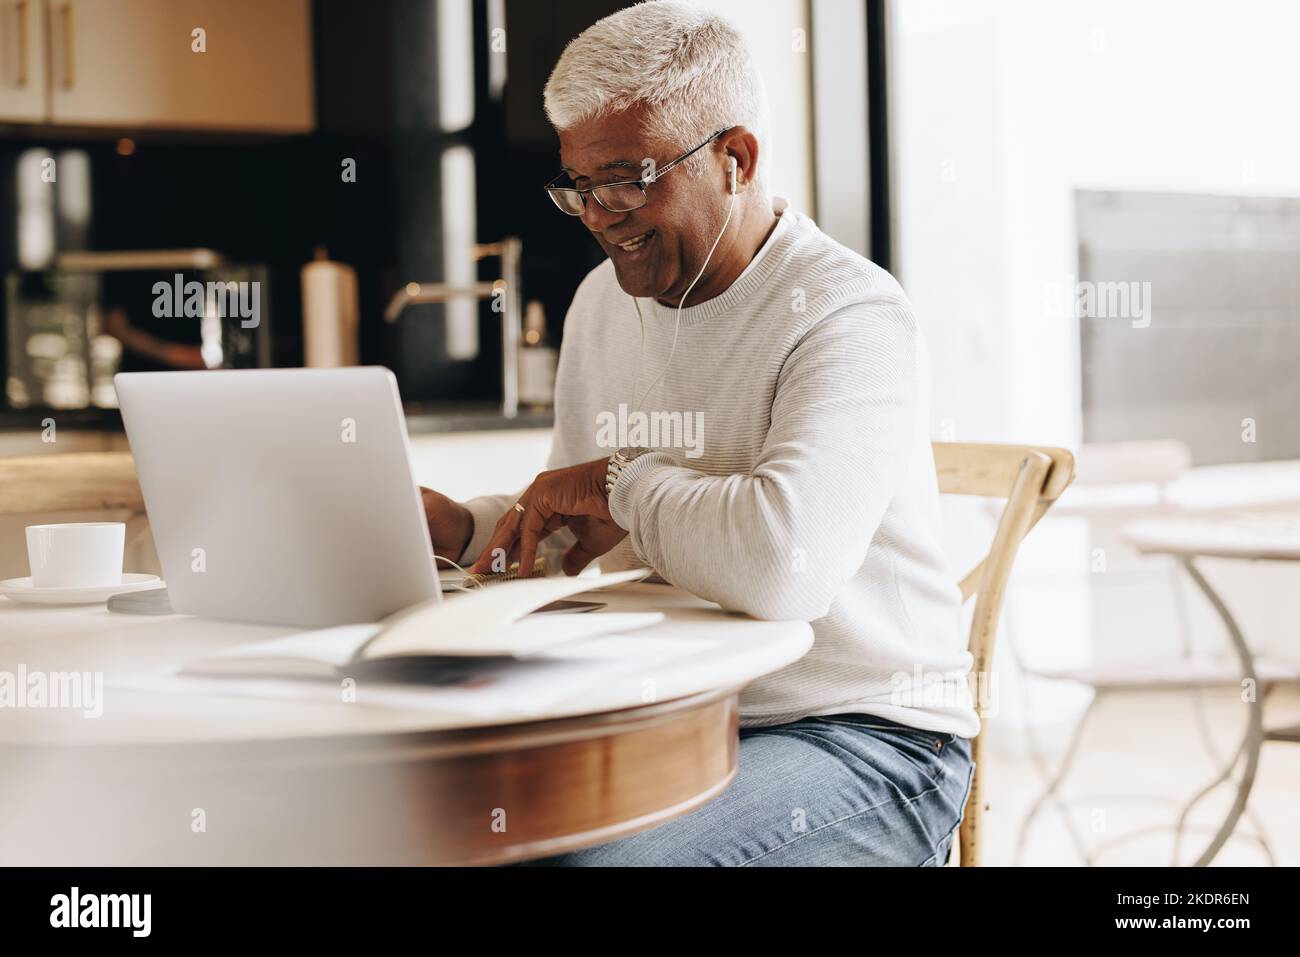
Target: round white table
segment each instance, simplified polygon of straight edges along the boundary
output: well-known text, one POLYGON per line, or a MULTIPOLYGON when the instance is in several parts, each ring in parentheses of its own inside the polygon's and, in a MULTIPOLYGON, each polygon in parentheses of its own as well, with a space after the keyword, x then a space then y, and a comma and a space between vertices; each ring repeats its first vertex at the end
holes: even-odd
POLYGON ((1256 774, 1263 744, 1266 739, 1292 740, 1295 730, 1265 731, 1263 724, 1263 698, 1255 655, 1228 607, 1197 566, 1196 558, 1212 558, 1245 560, 1300 561, 1300 515, 1293 511, 1241 510, 1208 513, 1202 516, 1161 517, 1132 523, 1123 529, 1123 538, 1141 553, 1171 556, 1178 561, 1221 619, 1240 664, 1242 681, 1254 692, 1246 696, 1249 723, 1236 754, 1219 776, 1187 803, 1177 824, 1180 836, 1189 813, 1199 800, 1230 777, 1238 763, 1244 763, 1235 798, 1222 823, 1194 865, 1208 866, 1233 832, 1246 807, 1256 774))
POLYGON ((605 681, 525 719, 324 701, 286 700, 211 693, 176 694, 121 687, 124 678, 175 667, 191 657, 300 630, 170 616, 151 617, 109 613, 104 606, 35 607, 0 599, 0 671, 103 672, 103 715, 92 719, 71 708, 0 708, 0 759, 7 769, 0 790, 0 863, 499 863, 552 854, 625 836, 691 811, 723 791, 736 774, 738 694, 746 683, 800 659, 813 644, 808 623, 757 621, 668 586, 640 583, 582 596, 609 604, 606 611, 662 611, 667 620, 627 636, 701 639, 700 651, 605 681))

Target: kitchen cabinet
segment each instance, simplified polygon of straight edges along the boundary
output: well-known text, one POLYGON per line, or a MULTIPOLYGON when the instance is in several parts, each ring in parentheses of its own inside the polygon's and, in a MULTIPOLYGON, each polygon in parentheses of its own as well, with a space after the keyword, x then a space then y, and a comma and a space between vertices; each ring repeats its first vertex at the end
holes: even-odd
POLYGON ((46 115, 46 53, 43 0, 0 0, 0 121, 25 122, 42 122, 46 115))
POLYGON ((0 120, 122 128, 207 129, 261 132, 305 132, 315 125, 309 0, 0 0, 0 42, 3 46, 6 85, 0 99, 0 120), (26 85, 19 86, 16 78, 27 63, 26 85))

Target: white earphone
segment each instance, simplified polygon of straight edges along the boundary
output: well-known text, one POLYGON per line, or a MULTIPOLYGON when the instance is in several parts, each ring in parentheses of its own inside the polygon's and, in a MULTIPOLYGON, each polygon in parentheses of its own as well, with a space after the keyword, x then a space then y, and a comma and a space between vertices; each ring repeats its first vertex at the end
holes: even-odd
MULTIPOLYGON (((663 369, 637 401, 634 408, 639 410, 651 391, 665 375, 671 365, 675 351, 680 325, 681 313, 685 300, 698 282, 717 248, 731 220, 736 199, 738 163, 735 156, 728 156, 729 166, 729 188, 730 200, 725 220, 702 266, 686 290, 678 304, 671 347, 668 358, 663 369)), ((644 325, 639 306, 633 297, 633 302, 641 329, 641 352, 644 352, 644 325)), ((637 385, 640 378, 640 363, 638 362, 637 385)), ((636 387, 634 384, 634 399, 636 387)))

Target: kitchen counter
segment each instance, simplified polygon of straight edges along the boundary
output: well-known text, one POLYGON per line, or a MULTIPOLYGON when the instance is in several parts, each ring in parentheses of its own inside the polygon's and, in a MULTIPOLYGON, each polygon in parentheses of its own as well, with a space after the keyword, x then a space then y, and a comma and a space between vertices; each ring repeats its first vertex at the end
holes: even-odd
POLYGON ((0 433, 26 433, 37 432, 46 427, 45 419, 53 419, 58 430, 81 432, 123 432, 120 413, 116 410, 96 409, 62 410, 38 409, 18 409, 0 408, 0 433))
POLYGON ((498 403, 440 403, 420 404, 412 403, 405 406, 408 431, 411 435, 450 432, 474 432, 513 429, 550 429, 554 422, 553 410, 549 408, 542 410, 520 409, 516 418, 503 417, 498 403))
MULTIPOLYGON (((498 404, 477 402, 439 402, 435 403, 411 403, 406 406, 407 429, 411 435, 432 434, 452 432, 476 432, 512 429, 550 429, 554 423, 552 409, 538 410, 521 409, 515 418, 507 418, 502 415, 498 404)), ((121 433, 123 429, 120 412, 107 409, 57 410, 28 409, 22 410, 0 409, 0 433, 36 433, 45 427, 44 420, 53 419, 59 431, 121 433)))
MULTIPOLYGON (((550 414, 526 413, 513 420, 504 419, 495 405, 437 405, 408 409, 411 469, 415 481, 460 501, 484 494, 511 494, 521 492, 545 467, 551 445, 550 414)), ((24 423, 0 420, 0 458, 80 452, 119 452, 129 450, 117 413, 58 414, 55 441, 44 441, 40 419, 49 413, 31 412, 24 423)), ((0 516, 0 579, 23 577, 29 572, 23 527, 44 522, 96 521, 126 521, 129 513, 94 511, 0 516)), ((151 538, 145 536, 127 547, 126 563, 128 570, 160 573, 151 538)))

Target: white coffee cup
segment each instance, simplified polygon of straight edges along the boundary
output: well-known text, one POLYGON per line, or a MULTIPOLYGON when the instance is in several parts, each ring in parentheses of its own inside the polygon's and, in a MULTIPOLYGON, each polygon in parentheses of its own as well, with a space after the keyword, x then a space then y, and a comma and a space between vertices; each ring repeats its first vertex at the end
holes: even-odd
POLYGON ((30 571, 33 587, 85 587, 120 584, 122 579, 125 525, 119 522, 54 524, 27 526, 26 531, 30 571))

